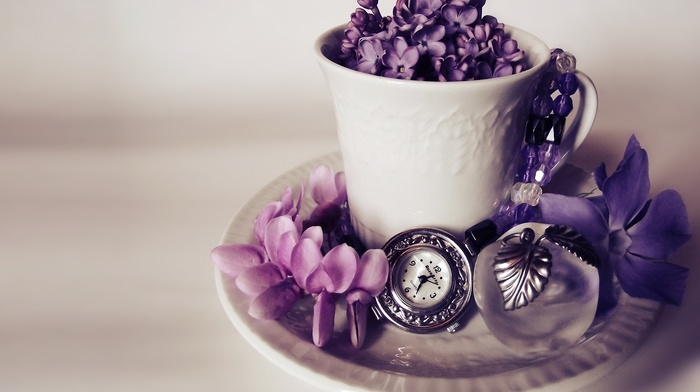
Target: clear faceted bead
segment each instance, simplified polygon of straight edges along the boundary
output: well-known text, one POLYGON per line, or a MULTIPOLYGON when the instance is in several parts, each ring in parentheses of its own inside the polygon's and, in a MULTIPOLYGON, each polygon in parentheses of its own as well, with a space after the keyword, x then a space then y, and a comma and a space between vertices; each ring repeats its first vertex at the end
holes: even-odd
POLYGON ((529 183, 517 182, 511 189, 511 201, 516 204, 520 204, 525 203, 534 206, 538 205, 542 191, 541 187, 535 183, 529 183))
POLYGON ((576 71, 576 59, 571 53, 565 52, 561 52, 556 55, 555 65, 557 70, 561 73, 568 73, 576 71))

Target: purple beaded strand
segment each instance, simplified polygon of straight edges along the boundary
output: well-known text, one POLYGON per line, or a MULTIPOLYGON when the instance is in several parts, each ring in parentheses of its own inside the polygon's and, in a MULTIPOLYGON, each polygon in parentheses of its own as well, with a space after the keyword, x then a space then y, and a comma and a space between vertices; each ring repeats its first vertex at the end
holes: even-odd
POLYGON ((520 160, 521 164, 516 175, 516 182, 511 191, 511 200, 504 205, 493 219, 498 226, 501 233, 518 224, 535 220, 537 216, 536 208, 544 186, 551 181, 551 172, 558 163, 561 157, 558 146, 561 142, 566 118, 573 110, 573 101, 571 95, 575 94, 579 86, 578 78, 575 74, 576 60, 574 56, 560 49, 556 49, 551 52, 550 62, 547 69, 537 84, 531 108, 531 113, 526 125, 525 144, 521 149, 520 160), (559 95, 553 99, 552 94, 558 91, 559 95))

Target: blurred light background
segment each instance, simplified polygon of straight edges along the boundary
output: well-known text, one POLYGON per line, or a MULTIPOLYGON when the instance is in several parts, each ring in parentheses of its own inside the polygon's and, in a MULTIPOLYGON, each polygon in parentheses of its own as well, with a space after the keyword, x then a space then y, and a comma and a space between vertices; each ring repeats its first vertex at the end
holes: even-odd
MULTIPOLYGON (((337 149, 332 104, 311 47, 317 35, 346 21, 357 5, 351 0, 261 1, 213 0, 0 0, 0 312, 0 389, 9 391, 176 390, 253 390, 264 377, 270 390, 309 391, 313 389, 291 377, 268 377, 274 367, 238 336, 218 304, 209 255, 232 216, 257 190, 291 167, 337 149)), ((698 116, 700 105, 699 1, 603 0, 575 1, 541 0, 488 0, 484 11, 505 23, 531 31, 553 47, 560 46, 576 55, 579 67, 597 83, 600 105, 596 126, 573 162, 590 169, 602 161, 615 165, 631 132, 637 133, 652 158, 651 176, 654 189, 677 188, 686 198, 694 232, 698 232, 697 176, 698 116)), ((667 361, 671 368, 698 352, 696 307, 700 305, 700 294, 696 285, 688 287, 688 304, 668 311, 658 330, 677 336, 675 340, 654 339, 610 383, 636 377, 658 364, 646 364, 657 349, 678 359, 667 361)), ((678 262, 689 266, 700 250, 696 239, 678 255, 678 262)), ((380 7, 386 15, 393 4, 380 0, 380 7)))

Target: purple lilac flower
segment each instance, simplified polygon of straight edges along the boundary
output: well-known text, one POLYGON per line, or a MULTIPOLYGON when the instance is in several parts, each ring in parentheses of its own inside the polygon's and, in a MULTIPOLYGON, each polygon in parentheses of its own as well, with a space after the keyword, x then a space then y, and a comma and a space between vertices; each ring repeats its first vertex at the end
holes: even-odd
POLYGON ((429 18, 434 17, 439 10, 445 5, 445 0, 417 0, 413 2, 414 12, 418 14, 422 14, 429 18))
POLYGON ((464 6, 460 7, 452 5, 447 5, 443 7, 441 12, 447 35, 452 35, 459 32, 467 32, 469 26, 477 20, 478 12, 473 6, 464 6))
POLYGON ((524 58, 524 52, 519 49, 518 46, 517 41, 510 39, 493 39, 489 41, 489 45, 494 55, 502 59, 502 61, 513 62, 518 62, 524 58))
POLYGON ((432 56, 443 56, 446 51, 446 47, 445 43, 441 41, 445 35, 445 27, 441 25, 434 25, 430 26, 423 26, 415 31, 412 36, 412 40, 421 55, 428 53, 432 56))
POLYGON ((358 61, 355 69, 361 72, 372 74, 378 74, 382 67, 381 58, 384 53, 384 49, 380 40, 372 38, 360 40, 358 48, 358 61))
POLYGON ((410 47, 404 38, 399 36, 394 39, 393 45, 387 48, 382 58, 382 63, 388 68, 381 73, 384 76, 403 79, 410 79, 413 75, 415 67, 419 59, 419 50, 415 47, 410 47))
POLYGON ((647 200, 650 189, 648 154, 633 135, 629 141, 622 160, 613 173, 608 176, 604 164, 594 172, 597 185, 602 192, 602 196, 591 198, 568 197, 554 194, 543 194, 539 203, 543 222, 567 225, 581 232, 595 247, 603 262, 601 266, 601 294, 599 309, 605 310, 617 303, 612 291, 612 277, 613 271, 623 290, 632 296, 675 304, 681 304, 688 271, 685 267, 664 261, 690 238, 689 222, 685 206, 680 195, 675 190, 664 190, 653 199, 647 200))
POLYGON ((487 48, 481 49, 477 41, 473 38, 468 37, 465 33, 459 33, 455 38, 455 51, 457 55, 463 57, 471 55, 472 56, 477 57, 485 53, 490 49, 487 48))
POLYGON ((350 25, 356 28, 360 31, 369 23, 370 17, 368 13, 363 8, 357 8, 351 15, 350 21, 350 25))
POLYGON ((487 48, 489 48, 489 40, 492 38, 491 25, 487 23, 483 24, 477 24, 467 29, 466 33, 469 38, 474 40, 478 45, 480 50, 487 48))
POLYGON ((465 59, 461 60, 455 55, 449 55, 443 58, 439 57, 434 59, 434 67, 438 75, 438 81, 462 81, 467 79, 467 72, 469 69, 468 63, 465 59))
POLYGON ((416 12, 408 7, 414 5, 407 0, 398 0, 394 9, 394 16, 392 20, 400 32, 410 32, 414 31, 419 27, 425 24, 430 24, 434 23, 434 19, 430 19, 425 14, 416 12))

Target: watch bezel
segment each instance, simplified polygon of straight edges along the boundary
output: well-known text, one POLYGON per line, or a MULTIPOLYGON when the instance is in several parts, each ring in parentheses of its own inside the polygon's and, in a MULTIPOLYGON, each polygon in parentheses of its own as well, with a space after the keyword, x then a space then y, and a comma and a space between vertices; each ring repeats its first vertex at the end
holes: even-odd
POLYGON ((414 304, 406 296, 399 287, 399 282, 394 280, 401 274, 397 267, 403 265, 405 259, 415 253, 421 251, 428 250, 438 255, 444 259, 450 269, 451 277, 457 276, 458 272, 455 263, 450 260, 450 255, 440 249, 430 245, 421 244, 417 244, 399 251, 395 257, 395 261, 389 266, 392 270, 389 276, 388 286, 390 288, 394 298, 398 305, 409 311, 417 314, 434 313, 434 309, 443 307, 453 296, 456 285, 452 282, 449 282, 449 289, 443 298, 434 305, 422 307, 414 304))
POLYGON ((388 259, 390 268, 389 278, 385 287, 380 295, 376 297, 375 303, 381 314, 395 325, 404 330, 417 333, 428 333, 444 329, 459 319, 467 309, 472 297, 472 269, 467 251, 463 244, 448 232, 433 228, 417 228, 400 233, 390 239, 383 247, 388 259), (434 306, 427 308, 414 307, 397 298, 397 295, 403 297, 394 290, 394 268, 404 254, 420 247, 433 249, 445 259, 452 269, 453 283, 449 293, 442 302, 434 306))

